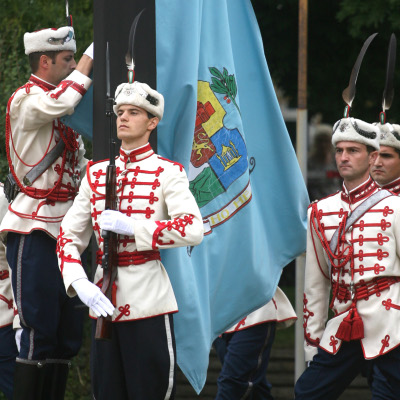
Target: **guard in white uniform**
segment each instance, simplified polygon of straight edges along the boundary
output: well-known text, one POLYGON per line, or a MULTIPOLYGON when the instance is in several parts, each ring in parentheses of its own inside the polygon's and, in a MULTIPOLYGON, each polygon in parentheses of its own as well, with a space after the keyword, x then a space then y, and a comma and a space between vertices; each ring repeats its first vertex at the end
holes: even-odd
POLYGON ((199 209, 189 189, 188 181, 182 165, 155 154, 148 142, 150 134, 163 116, 164 102, 163 96, 144 83, 120 84, 116 91, 114 111, 117 115, 117 134, 122 143, 119 156, 115 159, 118 210, 105 210, 105 186, 107 161, 89 163, 77 197, 62 223, 58 240, 59 264, 67 292, 71 296, 78 295, 90 308, 91 317, 112 315, 112 342, 93 340, 92 353, 92 383, 96 400, 123 399, 161 400, 173 398, 175 384, 175 346, 172 314, 179 311, 168 275, 161 262, 159 250, 181 246, 194 246, 201 242, 203 235, 203 224, 199 209), (100 291, 103 275, 101 264, 104 240, 101 235, 102 229, 118 233, 118 272, 112 290, 113 305, 100 291), (94 284, 89 281, 81 265, 80 256, 88 243, 94 231, 99 246, 98 263, 94 284))
POLYGON ((400 304, 400 198, 392 193, 379 188, 369 175, 369 170, 378 155, 379 145, 379 130, 376 126, 351 118, 345 118, 336 123, 333 130, 332 142, 336 150, 336 160, 339 171, 344 181, 342 190, 328 197, 310 205, 308 215, 308 228, 304 302, 304 327, 306 359, 313 361, 297 382, 295 387, 296 399, 337 399, 347 386, 369 362, 375 363, 390 386, 392 393, 400 393, 400 377, 399 373, 400 359, 400 332, 398 328, 400 304), (328 321, 328 304, 333 312, 333 317, 328 321), (333 298, 328 300, 331 289, 333 298))
POLYGON ((7 242, 7 259, 12 271, 12 283, 22 328, 21 347, 16 366, 14 394, 15 399, 63 399, 70 358, 77 354, 81 344, 82 330, 82 316, 75 309, 76 302, 72 301, 66 294, 59 271, 56 254, 56 240, 62 220, 76 195, 80 180, 80 174, 86 163, 82 141, 78 134, 61 123, 60 117, 72 113, 91 83, 88 76, 92 67, 92 45, 76 65, 74 58, 76 47, 73 27, 67 26, 56 29, 45 29, 24 35, 25 52, 29 57, 32 73, 28 82, 13 93, 7 104, 6 125, 6 148, 10 171, 6 184, 6 194, 11 202, 0 228, 3 240, 7 242), (47 383, 44 390, 43 385, 45 378, 47 383))
MULTIPOLYGON (((387 123, 377 123, 376 125, 380 131, 380 149, 377 157, 371 170, 371 176, 381 188, 388 190, 398 195, 400 194, 400 125, 387 123)), ((380 393, 381 398, 395 398, 395 394, 391 393, 391 389, 386 380, 377 367, 373 365, 373 379, 371 372, 367 371, 368 382, 370 386, 374 385, 375 391, 380 393)))
POLYGON ((394 124, 386 123, 382 125, 380 124, 377 125, 380 131, 380 148, 379 153, 371 170, 371 177, 384 189, 390 190, 396 194, 400 194, 400 125, 394 124))
POLYGON ((252 398, 260 400, 274 400, 271 391, 271 386, 266 377, 269 359, 276 329, 283 329, 292 325, 297 318, 294 310, 290 302, 282 290, 278 286, 274 296, 267 304, 248 315, 215 340, 213 345, 222 364, 222 369, 218 378, 218 389, 216 400, 228 399, 230 400, 246 398, 252 398))
MULTIPOLYGON (((0 241, 0 391, 4 393, 8 399, 12 399, 13 383, 15 364, 15 360, 18 354, 13 327, 14 311, 14 302, 11 284, 11 278, 6 257, 5 245, 0 241)), ((8 203, 5 197, 2 183, 0 183, 0 222, 7 211, 8 203)))

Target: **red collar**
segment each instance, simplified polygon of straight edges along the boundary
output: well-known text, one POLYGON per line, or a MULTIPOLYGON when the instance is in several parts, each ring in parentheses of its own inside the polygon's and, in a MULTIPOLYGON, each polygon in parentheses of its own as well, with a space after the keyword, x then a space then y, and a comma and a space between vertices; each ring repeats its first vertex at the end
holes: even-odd
POLYGON ((370 196, 377 188, 377 184, 374 182, 370 176, 367 181, 358 187, 349 192, 347 192, 345 187, 343 183, 341 194, 341 199, 349 204, 354 204, 370 196))
POLYGON ((45 90, 47 91, 52 90, 56 88, 56 86, 45 81, 34 75, 31 75, 29 79, 29 81, 41 87, 45 90))
POLYGON ((128 155, 121 147, 120 150, 120 158, 125 164, 130 162, 130 163, 142 160, 148 157, 154 153, 149 143, 148 144, 137 149, 132 150, 128 155))
POLYGON ((382 186, 382 189, 386 189, 392 191, 390 192, 394 192, 396 194, 400 194, 400 178, 397 179, 386 185, 382 186))

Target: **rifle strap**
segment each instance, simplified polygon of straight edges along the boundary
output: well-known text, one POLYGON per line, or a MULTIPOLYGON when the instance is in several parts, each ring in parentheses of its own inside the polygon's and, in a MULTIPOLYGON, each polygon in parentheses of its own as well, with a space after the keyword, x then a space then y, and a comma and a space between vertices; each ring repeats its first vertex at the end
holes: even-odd
MULTIPOLYGON (((54 148, 36 165, 27 173, 23 179, 24 185, 30 187, 40 175, 42 175, 57 158, 61 156, 65 147, 65 144, 63 140, 60 140, 54 148)), ((12 202, 20 191, 21 189, 19 185, 15 180, 12 173, 9 173, 6 178, 4 185, 4 192, 8 202, 12 202)))
POLYGON ((60 139, 56 146, 49 152, 46 155, 41 161, 40 163, 36 165, 27 173, 23 179, 23 183, 27 186, 31 186, 40 175, 44 173, 55 160, 60 157, 65 147, 64 140, 60 139))

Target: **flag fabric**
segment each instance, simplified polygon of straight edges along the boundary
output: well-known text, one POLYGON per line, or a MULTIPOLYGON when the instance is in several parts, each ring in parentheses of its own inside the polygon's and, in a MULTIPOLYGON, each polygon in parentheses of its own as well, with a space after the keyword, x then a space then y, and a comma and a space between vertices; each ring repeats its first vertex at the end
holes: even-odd
POLYGON ((90 141, 92 141, 93 135, 93 86, 91 86, 84 96, 75 109, 73 114, 62 117, 61 120, 64 124, 70 127, 90 141))
POLYGON ((183 164, 188 175, 191 189, 199 205, 204 220, 205 236, 200 246, 163 251, 162 258, 172 281, 180 312, 174 316, 178 364, 197 392, 201 391, 206 379, 210 348, 214 339, 232 325, 270 300, 276 289, 283 267, 306 249, 306 212, 309 201, 303 178, 276 97, 266 62, 260 32, 250 0, 156 0, 156 33, 157 89, 165 96, 165 110, 163 119, 158 127, 158 153, 183 164))

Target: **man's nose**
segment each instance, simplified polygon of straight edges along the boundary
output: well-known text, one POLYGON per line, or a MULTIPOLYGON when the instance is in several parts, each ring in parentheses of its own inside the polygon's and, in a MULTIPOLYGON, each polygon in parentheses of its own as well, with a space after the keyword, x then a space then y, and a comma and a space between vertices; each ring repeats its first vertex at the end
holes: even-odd
POLYGON ((378 155, 379 156, 375 159, 374 166, 378 166, 382 165, 382 162, 380 156, 378 155))
POLYGON ((71 69, 75 70, 74 69, 76 68, 77 64, 74 58, 71 63, 71 69))

